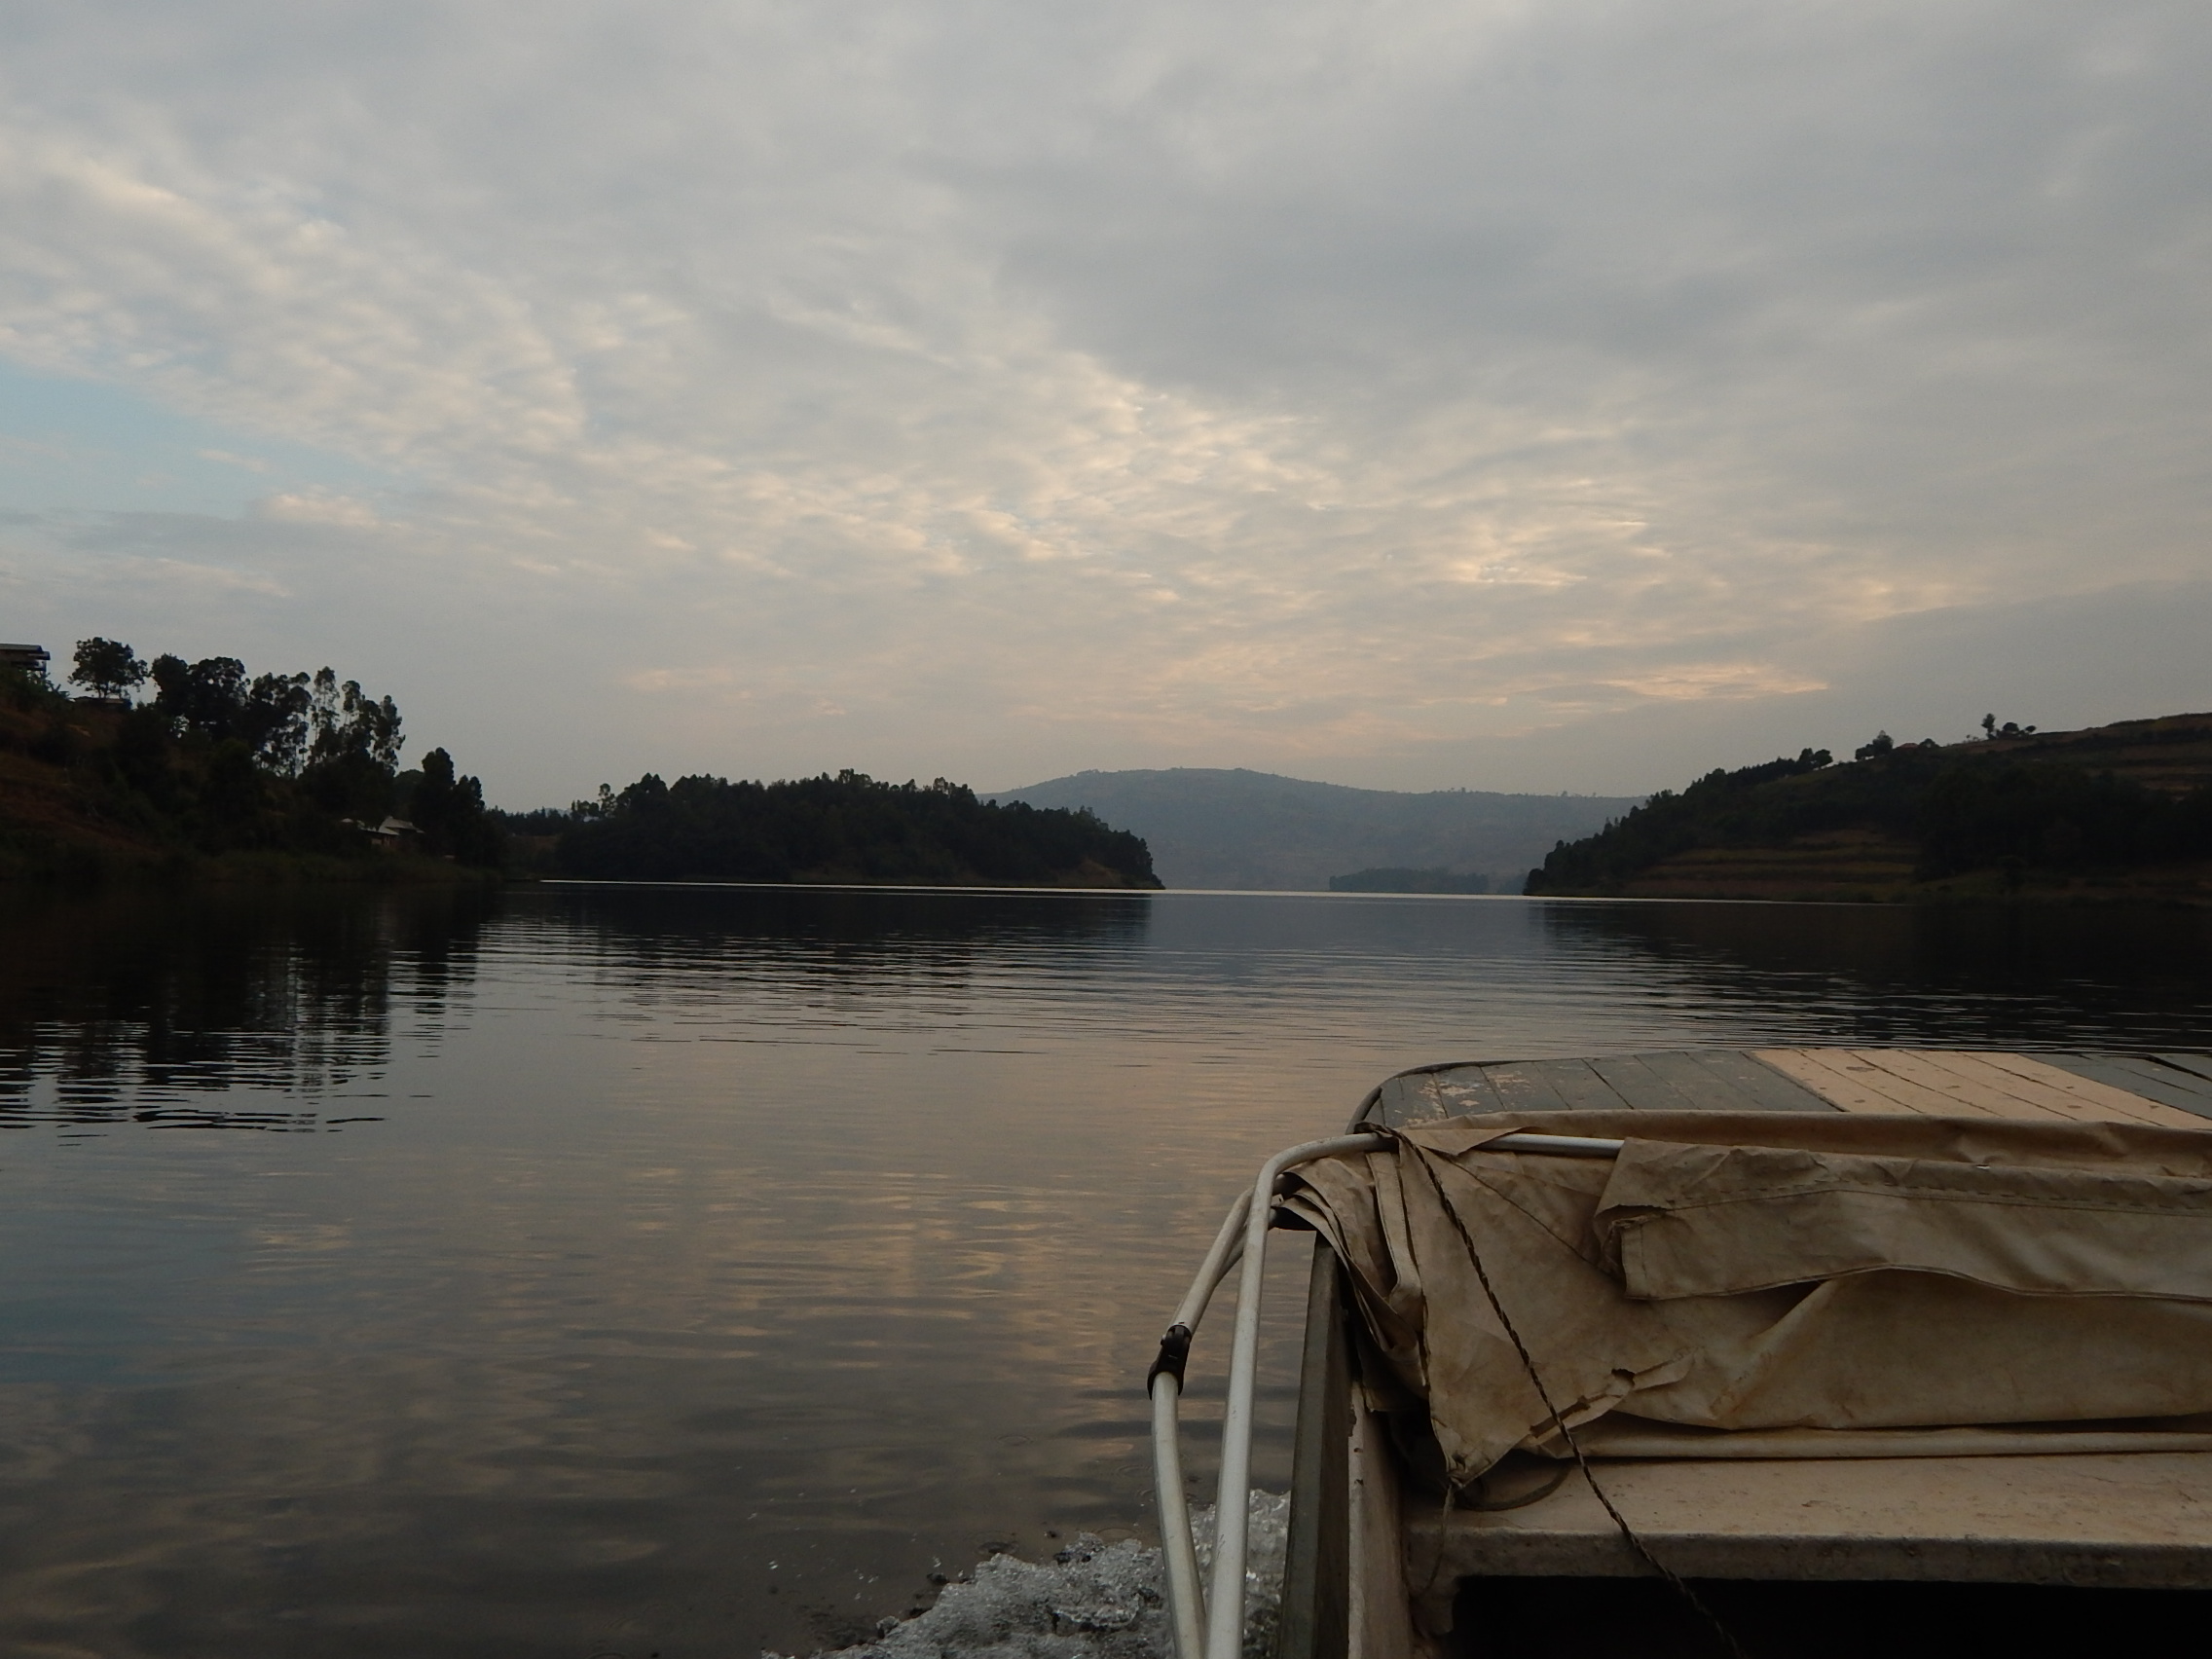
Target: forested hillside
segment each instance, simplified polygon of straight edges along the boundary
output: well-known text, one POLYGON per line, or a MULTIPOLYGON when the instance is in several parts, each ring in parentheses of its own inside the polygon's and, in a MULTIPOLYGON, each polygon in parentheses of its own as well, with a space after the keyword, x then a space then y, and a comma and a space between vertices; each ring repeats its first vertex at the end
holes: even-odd
POLYGON ((80 643, 70 680, 89 694, 72 697, 35 674, 0 667, 0 877, 90 877, 143 868, 243 867, 256 857, 305 870, 304 859, 327 873, 399 874, 411 864, 451 863, 490 867, 502 862, 503 834, 485 813, 478 781, 460 775, 444 750, 432 750, 419 770, 401 771, 401 716, 391 697, 374 697, 332 672, 249 675, 239 659, 158 656, 148 664, 122 643, 98 639, 80 643), (406 832, 378 830, 394 813, 410 819, 406 832))
POLYGON ((1112 829, 1089 813, 981 802, 969 789, 940 779, 928 786, 887 784, 848 770, 833 776, 765 783, 684 776, 672 785, 651 774, 597 802, 579 803, 559 832, 554 865, 562 874, 605 879, 1158 888, 1148 850, 1140 837, 1112 829))
POLYGON ((1527 892, 1561 895, 1886 899, 1998 894, 2212 897, 2212 715, 2190 714, 2056 734, 1995 727, 1987 740, 1947 746, 1895 743, 1882 734, 1843 765, 1815 751, 1734 771, 1714 771, 1678 793, 1666 791, 1592 836, 1560 846, 1529 876, 1527 892))

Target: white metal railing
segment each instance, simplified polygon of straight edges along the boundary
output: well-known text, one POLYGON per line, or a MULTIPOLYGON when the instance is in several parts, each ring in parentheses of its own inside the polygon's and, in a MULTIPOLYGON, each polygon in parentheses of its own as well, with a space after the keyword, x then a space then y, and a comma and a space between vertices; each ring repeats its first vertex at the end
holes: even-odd
MULTIPOLYGON (((1253 1186, 1234 1203, 1164 1337, 1147 1384, 1152 1399, 1156 1490, 1177 1659, 1240 1659, 1249 1523, 1250 1458, 1267 1237, 1282 1174, 1297 1165, 1329 1157, 1384 1150, 1396 1144, 1386 1133, 1355 1133, 1299 1145, 1278 1153, 1263 1165, 1253 1186), (1216 1290, 1241 1259, 1241 1272, 1223 1427, 1210 1589, 1201 1596, 1195 1541, 1183 1486, 1178 1412, 1190 1344, 1216 1290)), ((1512 1132, 1484 1143, 1482 1150, 1590 1158, 1613 1158, 1624 1144, 1616 1140, 1512 1132)))

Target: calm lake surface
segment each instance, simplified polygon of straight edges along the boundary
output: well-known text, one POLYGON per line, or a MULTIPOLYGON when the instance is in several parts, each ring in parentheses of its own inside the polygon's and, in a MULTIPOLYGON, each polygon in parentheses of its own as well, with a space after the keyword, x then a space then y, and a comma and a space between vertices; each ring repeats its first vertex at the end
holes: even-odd
MULTIPOLYGON (((2212 917, 2194 911, 1961 910, 1240 895, 1034 895, 546 887, 493 893, 0 897, 0 1650, 55 1655, 722 1655, 805 1651, 857 1639, 992 1548, 1048 1553, 1077 1530, 1141 1534, 1148 1512, 1142 1375, 1157 1338, 1233 1191, 1279 1144, 1335 1131, 1375 1081, 1417 1062, 1795 1040, 2145 1049, 2212 1047, 2212 917)), ((1284 1480, 1290 1271, 1274 1330, 1266 1481, 1284 1480)), ((1199 1345, 1210 1391, 1226 1338, 1199 1345)))

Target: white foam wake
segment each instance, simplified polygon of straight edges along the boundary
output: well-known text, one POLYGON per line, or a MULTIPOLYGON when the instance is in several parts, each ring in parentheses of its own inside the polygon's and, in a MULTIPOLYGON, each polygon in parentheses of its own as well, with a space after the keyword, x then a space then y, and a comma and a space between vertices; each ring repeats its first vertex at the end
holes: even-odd
MULTIPOLYGON (((1161 1552, 1130 1541, 1109 1544, 1088 1533, 1047 1563, 995 1555, 944 1588, 933 1607, 905 1620, 885 1620, 875 1640, 839 1650, 837 1659, 1173 1659, 1161 1552)), ((1257 1492, 1251 1493, 1244 1652, 1246 1659, 1263 1659, 1272 1644, 1279 1613, 1288 1521, 1288 1496, 1257 1492)), ((1210 1566, 1214 1514, 1210 1506, 1194 1506, 1193 1517, 1201 1567, 1210 1566)))

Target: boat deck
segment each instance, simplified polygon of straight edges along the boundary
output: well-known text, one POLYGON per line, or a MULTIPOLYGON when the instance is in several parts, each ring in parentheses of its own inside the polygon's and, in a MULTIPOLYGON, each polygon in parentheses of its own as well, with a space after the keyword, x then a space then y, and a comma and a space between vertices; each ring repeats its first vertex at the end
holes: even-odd
MULTIPOLYGON (((2049 1456, 1604 1460, 1596 1468, 1608 1495, 1656 1555, 1683 1577, 1737 1580, 1938 1580, 2134 1589, 2212 1588, 2212 1452, 2126 1452, 2049 1456)), ((1496 1512, 1448 1511, 1399 1490, 1394 1458, 1362 1403, 1343 1333, 1346 1314, 1335 1258, 1318 1251, 1309 1308, 1294 1486, 1292 1566, 1314 1588, 1285 1604, 1285 1656, 1415 1651, 1453 1627, 1455 1598, 1467 1580, 1634 1576, 1645 1570, 1580 1478, 1526 1507, 1496 1512), (1397 1567, 1403 1594, 1376 1594, 1397 1567), (1334 1511, 1343 1530, 1310 1519, 1334 1511)), ((1809 1111, 2120 1122, 2195 1128, 2212 1125, 2212 1053, 2140 1055, 1948 1050, 1775 1048, 1437 1065, 1389 1079, 1360 1120, 1394 1127, 1441 1117, 1587 1110, 1809 1111)))
POLYGON ((1423 1068, 1388 1079, 1365 1120, 1392 1126, 1448 1116, 1568 1110, 1639 1110, 1823 1111, 2143 1123, 2197 1128, 2212 1119, 2212 1054, 2129 1055, 1859 1048, 1683 1051, 1578 1059, 1456 1063, 1423 1068))

